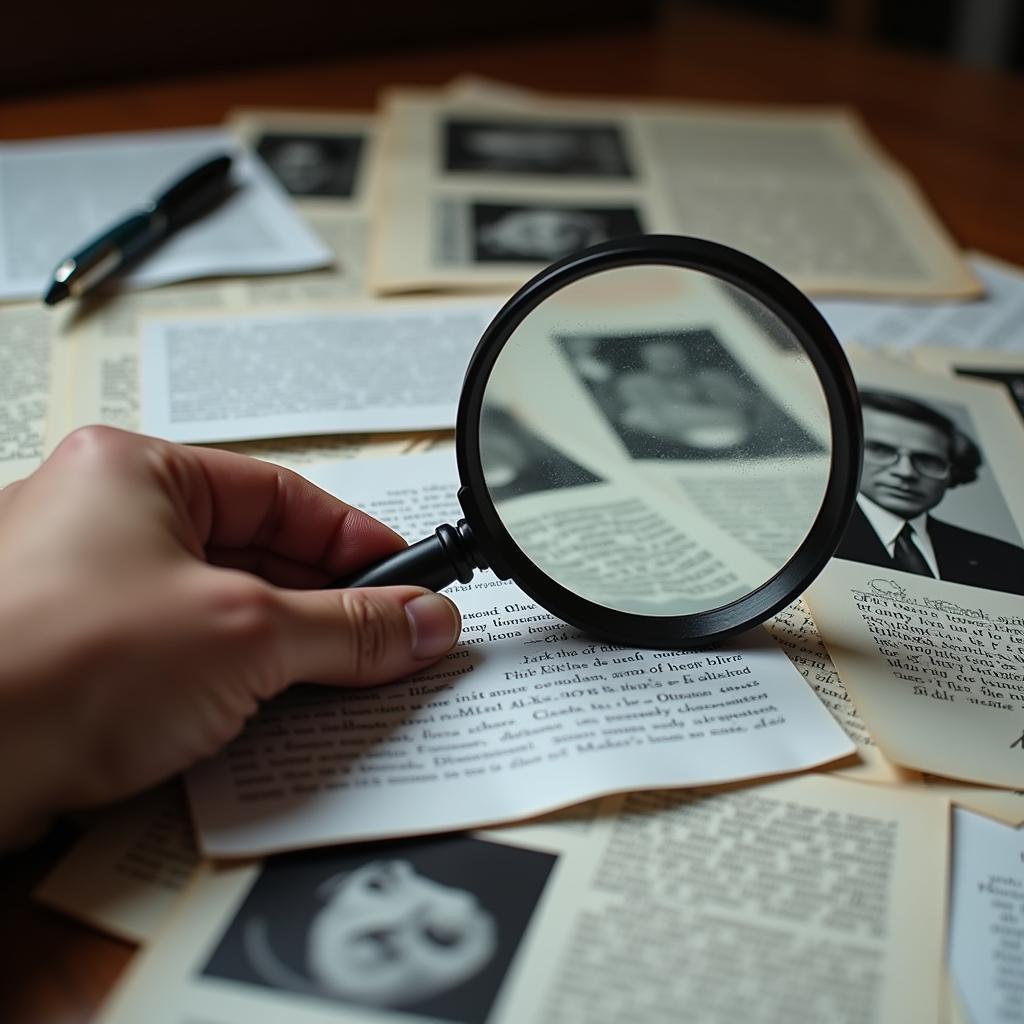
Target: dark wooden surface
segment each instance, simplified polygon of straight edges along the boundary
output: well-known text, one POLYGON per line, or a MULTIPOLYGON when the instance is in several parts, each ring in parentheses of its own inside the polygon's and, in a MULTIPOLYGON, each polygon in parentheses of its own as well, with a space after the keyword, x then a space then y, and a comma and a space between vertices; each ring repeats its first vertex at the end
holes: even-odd
MULTIPOLYGON (((370 110, 381 90, 395 84, 439 85, 458 73, 473 72, 543 89, 598 95, 616 93, 644 97, 853 105, 888 151, 912 173, 959 243, 1024 265, 1024 79, 970 70, 924 58, 863 48, 839 36, 727 17, 707 9, 678 6, 654 28, 599 32, 362 57, 289 68, 198 77, 0 101, 0 139, 95 132, 162 128, 216 123, 236 104, 370 110)), ((32 905, 27 895, 34 880, 66 845, 59 836, 0 865, 0 1020, 7 1024, 80 1024, 93 1018, 97 1007, 132 955, 130 948, 32 905)))

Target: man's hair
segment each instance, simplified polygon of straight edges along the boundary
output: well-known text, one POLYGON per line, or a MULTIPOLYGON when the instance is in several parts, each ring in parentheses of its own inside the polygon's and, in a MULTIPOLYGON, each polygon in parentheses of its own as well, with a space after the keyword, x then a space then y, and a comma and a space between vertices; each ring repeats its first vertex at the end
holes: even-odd
POLYGON ((950 441, 950 470, 949 488, 977 480, 977 471, 982 463, 981 453, 976 444, 947 417, 933 408, 910 398, 892 393, 870 389, 859 389, 862 406, 897 415, 928 424, 941 432, 950 441))

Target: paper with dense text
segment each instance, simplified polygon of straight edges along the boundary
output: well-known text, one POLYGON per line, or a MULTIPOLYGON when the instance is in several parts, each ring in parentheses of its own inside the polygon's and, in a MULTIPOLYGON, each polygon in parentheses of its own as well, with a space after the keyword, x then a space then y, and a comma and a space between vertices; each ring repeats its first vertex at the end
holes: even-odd
MULTIPOLYGON (((853 753, 852 744, 772 640, 757 630, 726 646, 704 651, 631 650, 589 639, 540 608, 513 585, 483 573, 477 582, 448 589, 464 615, 463 639, 451 655, 411 679, 379 689, 341 692, 321 687, 296 687, 264 708, 224 752, 188 773, 188 789, 202 849, 209 855, 227 857, 334 842, 451 830, 522 818, 607 793, 629 789, 695 785, 785 773, 820 765, 853 753)), ((412 540, 457 514, 452 455, 440 452, 389 463, 360 460, 311 474, 314 481, 388 522, 412 540)))

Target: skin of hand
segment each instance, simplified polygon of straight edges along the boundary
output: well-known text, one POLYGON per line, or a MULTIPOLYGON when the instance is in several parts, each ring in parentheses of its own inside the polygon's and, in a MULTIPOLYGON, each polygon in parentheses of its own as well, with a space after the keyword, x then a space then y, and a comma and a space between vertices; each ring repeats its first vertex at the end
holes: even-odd
POLYGON ((288 470, 236 454, 210 449, 189 448, 105 427, 87 427, 68 436, 33 475, 0 491, 0 833, 0 848, 27 837, 56 813, 118 799, 161 780, 216 752, 237 734, 261 703, 297 681, 364 687, 396 680, 440 658, 455 645, 461 626, 458 610, 447 598, 416 587, 321 589, 332 581, 405 546, 404 541, 384 525, 339 501, 288 470))

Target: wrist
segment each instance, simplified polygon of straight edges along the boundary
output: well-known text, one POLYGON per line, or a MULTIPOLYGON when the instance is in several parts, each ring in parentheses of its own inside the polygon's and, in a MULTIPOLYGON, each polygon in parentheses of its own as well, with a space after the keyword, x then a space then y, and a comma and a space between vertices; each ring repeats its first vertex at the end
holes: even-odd
POLYGON ((0 599, 0 634, 6 653, 0 668, 0 850, 23 844, 37 837, 56 814, 67 808, 68 780, 75 776, 75 753, 71 742, 74 693, 61 691, 59 665, 63 656, 63 646, 39 624, 53 621, 55 604, 41 610, 23 589, 23 605, 15 613, 8 603, 0 599))
POLYGON ((11 685, 10 681, 0 679, 0 850, 27 844, 39 837, 56 814, 63 809, 62 792, 67 769, 64 759, 66 755, 55 740, 64 731, 54 725, 52 709, 48 712, 38 695, 21 685, 11 685))

